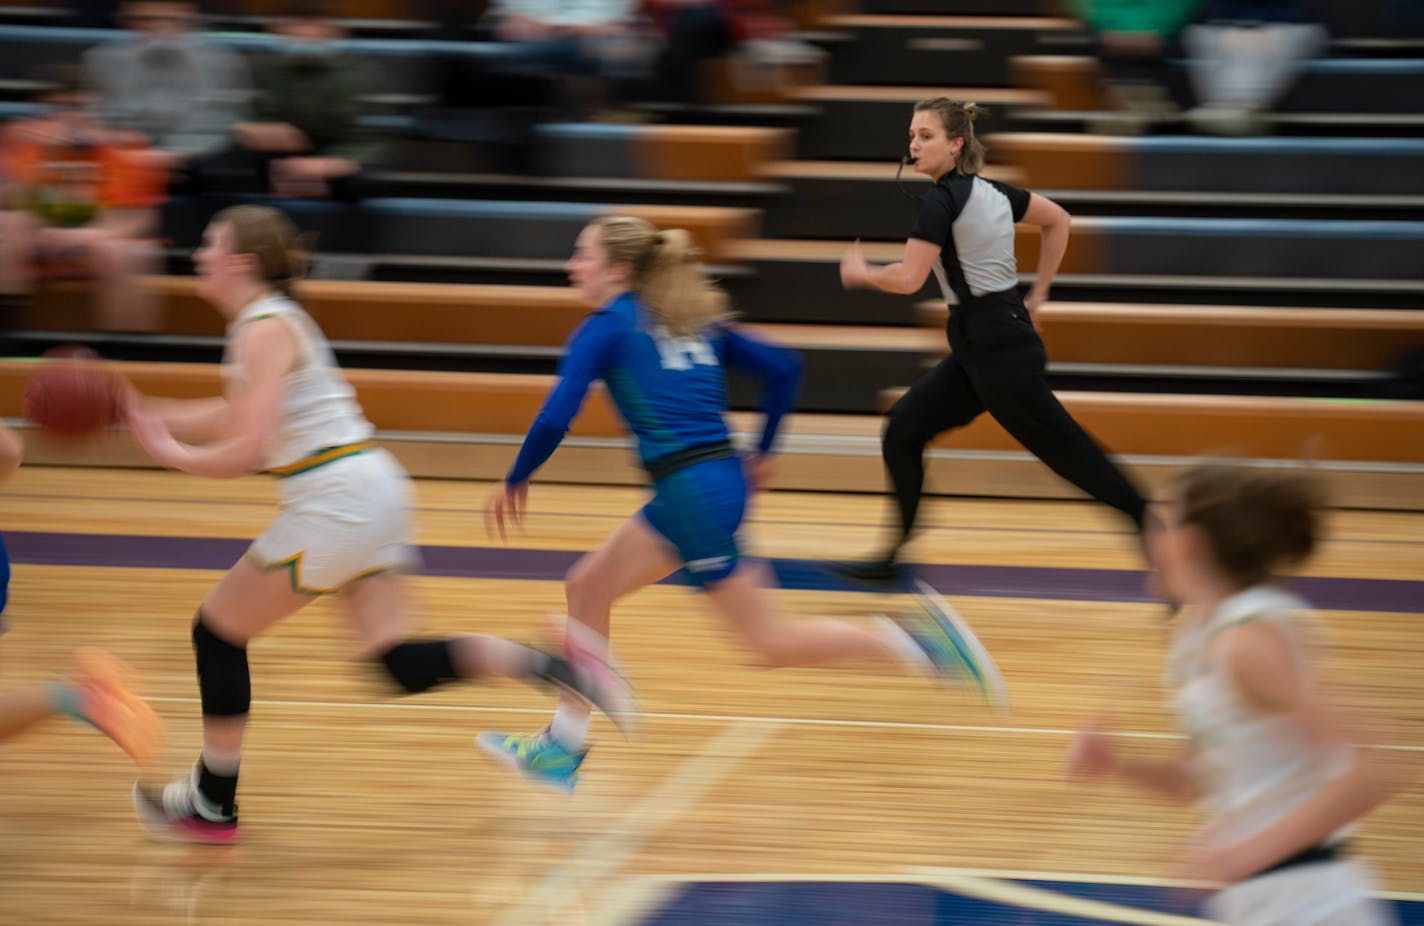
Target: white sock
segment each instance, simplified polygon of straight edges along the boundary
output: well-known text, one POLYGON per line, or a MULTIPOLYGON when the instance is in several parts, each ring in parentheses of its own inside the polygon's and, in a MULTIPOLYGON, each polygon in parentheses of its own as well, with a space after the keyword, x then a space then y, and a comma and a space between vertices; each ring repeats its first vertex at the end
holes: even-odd
POLYGON ((932 675, 934 670, 933 664, 922 648, 914 640, 905 629, 892 619, 884 615, 876 615, 874 619, 882 637, 894 650, 902 662, 912 673, 922 675, 932 675))
POLYGON ((581 751, 588 735, 591 719, 590 714, 587 710, 577 711, 560 702, 550 726, 550 734, 556 742, 572 752, 581 751))
POLYGON ((241 751, 228 752, 216 750, 205 746, 201 752, 203 765, 211 772, 217 775, 228 776, 236 775, 239 767, 241 755, 241 751))

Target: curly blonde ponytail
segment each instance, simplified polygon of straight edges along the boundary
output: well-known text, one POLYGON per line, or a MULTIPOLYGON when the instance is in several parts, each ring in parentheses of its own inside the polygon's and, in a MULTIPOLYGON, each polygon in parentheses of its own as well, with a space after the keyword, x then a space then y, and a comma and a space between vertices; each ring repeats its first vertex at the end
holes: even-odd
POLYGON ((732 315, 726 294, 706 277, 700 266, 701 252, 685 229, 658 230, 645 220, 627 216, 605 216, 594 221, 611 262, 628 262, 634 269, 632 284, 644 303, 658 316, 669 333, 675 336, 691 336, 718 322, 728 320, 732 315))

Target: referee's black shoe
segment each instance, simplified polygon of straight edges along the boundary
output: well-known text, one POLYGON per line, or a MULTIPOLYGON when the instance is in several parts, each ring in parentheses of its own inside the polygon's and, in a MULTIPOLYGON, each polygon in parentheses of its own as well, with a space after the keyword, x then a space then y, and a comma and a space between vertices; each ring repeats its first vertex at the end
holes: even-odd
POLYGON ((843 581, 875 591, 892 592, 908 589, 911 576, 909 567, 895 560, 885 559, 875 559, 864 561, 834 561, 826 564, 827 570, 834 576, 843 581))

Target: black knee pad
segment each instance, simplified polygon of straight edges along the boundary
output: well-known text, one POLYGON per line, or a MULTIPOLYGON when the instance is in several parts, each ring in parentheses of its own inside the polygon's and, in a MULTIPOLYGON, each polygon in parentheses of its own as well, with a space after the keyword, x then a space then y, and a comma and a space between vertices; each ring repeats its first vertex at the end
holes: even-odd
POLYGON ((450 640, 412 640, 396 644, 381 655, 380 660, 396 684, 407 693, 421 693, 437 686, 460 678, 453 665, 450 640))
POLYGON ((215 635, 206 625, 204 615, 200 609, 193 627, 192 636, 203 715, 208 716, 230 717, 245 715, 250 710, 251 688, 246 648, 233 645, 215 635))

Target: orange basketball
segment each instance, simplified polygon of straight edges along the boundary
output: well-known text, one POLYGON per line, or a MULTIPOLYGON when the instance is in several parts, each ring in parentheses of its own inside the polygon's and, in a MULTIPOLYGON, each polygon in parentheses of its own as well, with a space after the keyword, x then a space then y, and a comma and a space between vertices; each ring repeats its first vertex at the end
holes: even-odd
POLYGON ((120 414, 120 392, 118 378, 99 363, 97 355, 90 351, 61 348, 51 352, 37 364, 27 380, 24 397, 24 415, 31 422, 52 433, 69 436, 91 434, 116 423, 120 414))

